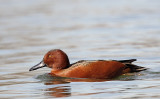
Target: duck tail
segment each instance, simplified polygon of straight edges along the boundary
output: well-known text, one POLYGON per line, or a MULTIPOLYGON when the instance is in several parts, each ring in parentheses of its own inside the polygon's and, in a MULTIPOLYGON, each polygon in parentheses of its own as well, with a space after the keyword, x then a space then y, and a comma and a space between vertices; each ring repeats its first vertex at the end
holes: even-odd
POLYGON ((138 72, 143 71, 149 69, 141 66, 138 66, 134 64, 131 63, 137 60, 135 59, 130 59, 128 60, 121 60, 117 61, 120 62, 124 64, 126 65, 124 66, 126 66, 124 70, 128 70, 129 69, 131 73, 134 72, 138 72))
POLYGON ((126 65, 126 69, 129 68, 130 70, 130 72, 138 72, 143 71, 149 69, 141 66, 139 66, 132 64, 124 64, 126 65))

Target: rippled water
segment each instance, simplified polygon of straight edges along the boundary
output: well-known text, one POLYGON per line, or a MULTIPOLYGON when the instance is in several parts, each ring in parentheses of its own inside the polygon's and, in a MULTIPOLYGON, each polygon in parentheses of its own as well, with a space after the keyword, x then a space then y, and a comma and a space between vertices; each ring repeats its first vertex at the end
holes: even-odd
POLYGON ((85 98, 92 99, 106 98, 112 99, 145 98, 160 98, 160 52, 159 54, 160 46, 160 0, 83 0, 0 0, 0 98, 5 99, 31 99, 29 98, 38 99, 60 98, 79 99, 85 98), (49 76, 50 68, 44 68, 29 73, 29 68, 41 61, 44 54, 49 50, 59 48, 65 51, 69 56, 71 63, 81 60, 102 59, 126 59, 135 58, 139 60, 135 64, 149 68, 149 70, 142 72, 125 76, 121 76, 115 79, 109 81, 105 80, 87 79, 81 79, 59 78, 49 76))

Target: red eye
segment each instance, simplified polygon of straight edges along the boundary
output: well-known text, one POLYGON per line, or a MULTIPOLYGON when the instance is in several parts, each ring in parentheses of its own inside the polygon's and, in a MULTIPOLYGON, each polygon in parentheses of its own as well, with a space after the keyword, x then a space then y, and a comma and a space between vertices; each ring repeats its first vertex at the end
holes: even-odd
POLYGON ((51 55, 47 56, 50 58, 53 56, 51 55))

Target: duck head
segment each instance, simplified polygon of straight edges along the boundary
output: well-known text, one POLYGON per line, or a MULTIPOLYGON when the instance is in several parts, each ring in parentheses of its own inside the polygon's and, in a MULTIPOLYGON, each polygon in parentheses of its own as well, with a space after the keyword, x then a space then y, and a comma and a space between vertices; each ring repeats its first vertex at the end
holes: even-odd
POLYGON ((53 69, 56 70, 64 69, 69 67, 70 65, 70 63, 67 55, 66 54, 66 53, 59 49, 53 49, 55 50, 51 50, 47 52, 44 56, 43 60, 39 63, 28 70, 31 71, 36 70, 43 67, 48 67, 53 69))

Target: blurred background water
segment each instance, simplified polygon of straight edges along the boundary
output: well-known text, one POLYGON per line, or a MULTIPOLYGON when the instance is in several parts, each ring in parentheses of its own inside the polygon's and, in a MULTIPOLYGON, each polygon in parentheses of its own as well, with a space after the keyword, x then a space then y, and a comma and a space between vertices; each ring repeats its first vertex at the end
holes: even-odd
POLYGON ((160 46, 160 0, 0 0, 0 99, 43 99, 56 98, 83 99, 81 98, 90 99, 110 99, 147 98, 160 98, 160 52, 159 54, 160 46), (135 58, 139 60, 135 64, 149 68, 149 70, 129 76, 122 76, 114 80, 108 81, 91 80, 66 79, 50 77, 47 73, 51 72, 49 68, 45 68, 32 72, 28 72, 29 68, 41 61, 46 52, 52 49, 57 49, 57 48, 61 49, 67 53, 70 59, 71 63, 81 60, 104 59, 128 59, 135 58))

